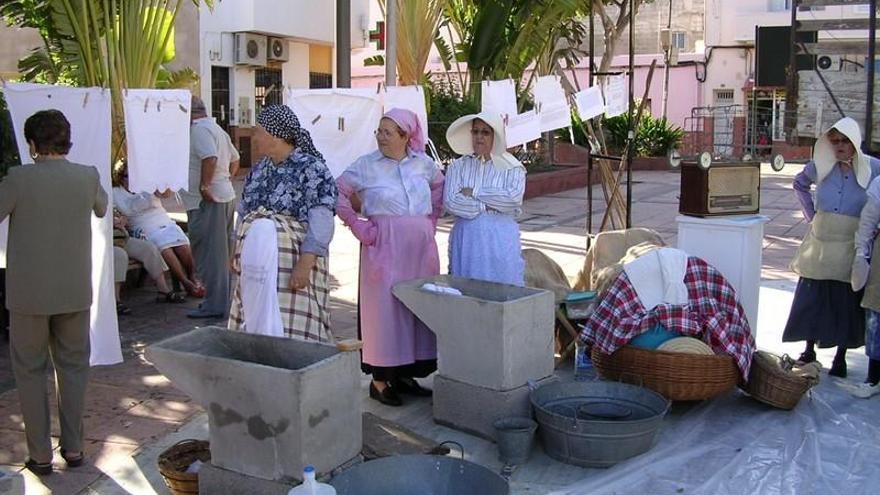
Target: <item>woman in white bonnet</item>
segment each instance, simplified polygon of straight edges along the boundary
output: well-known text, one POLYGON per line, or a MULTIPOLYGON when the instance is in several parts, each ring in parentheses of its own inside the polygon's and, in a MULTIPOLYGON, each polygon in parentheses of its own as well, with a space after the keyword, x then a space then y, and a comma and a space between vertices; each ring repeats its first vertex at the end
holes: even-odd
POLYGON ((800 276, 783 338, 785 342, 806 340, 806 347, 799 360, 805 362, 816 361, 815 346, 838 348, 828 375, 843 377, 847 375, 846 350, 865 345, 865 314, 861 307, 862 291, 854 291, 851 282, 854 257, 856 253, 855 238, 859 223, 859 216, 867 200, 866 188, 880 171, 880 162, 860 152, 862 140, 858 122, 848 117, 838 121, 816 141, 813 158, 795 178, 793 186, 810 227, 790 267, 800 276), (815 184, 815 201, 810 190, 815 184))

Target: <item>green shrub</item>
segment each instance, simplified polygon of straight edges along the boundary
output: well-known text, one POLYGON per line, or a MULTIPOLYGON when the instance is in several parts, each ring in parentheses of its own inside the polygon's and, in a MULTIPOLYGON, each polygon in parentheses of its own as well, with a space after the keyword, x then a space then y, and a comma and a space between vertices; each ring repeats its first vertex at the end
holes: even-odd
POLYGON ((7 108, 5 100, 2 93, 0 93, 0 178, 4 177, 9 167, 20 164, 20 159, 15 139, 11 116, 7 108))
MULTIPOLYGON (((680 144, 684 134, 682 129, 669 123, 664 119, 658 119, 647 113, 642 116, 636 139, 635 156, 664 156, 671 147, 680 144)), ((619 116, 602 119, 602 127, 608 152, 613 155, 621 155, 625 146, 630 125, 629 115, 625 113, 619 116)), ((587 147, 587 140, 585 131, 586 125, 573 111, 572 118, 572 123, 576 145, 587 147)), ((568 129, 560 129, 556 134, 558 138, 569 141, 568 129)))
POLYGON ((429 136, 437 149, 441 161, 445 163, 458 156, 450 149, 446 141, 446 132, 450 124, 461 116, 480 112, 480 106, 476 103, 462 98, 456 89, 443 82, 435 81, 429 81, 425 88, 428 95, 428 110, 429 136))

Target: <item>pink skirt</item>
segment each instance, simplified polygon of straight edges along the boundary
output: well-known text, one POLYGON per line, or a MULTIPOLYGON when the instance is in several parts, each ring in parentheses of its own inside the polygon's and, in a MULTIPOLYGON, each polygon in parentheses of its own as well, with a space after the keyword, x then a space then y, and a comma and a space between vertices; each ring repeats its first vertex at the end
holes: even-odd
POLYGON ((392 287, 399 282, 438 275, 440 265, 434 225, 429 217, 375 216, 370 219, 377 225, 377 237, 373 246, 362 246, 360 261, 360 319, 363 344, 363 362, 372 366, 389 367, 411 364, 415 361, 437 359, 436 339, 433 333, 392 295, 392 287))

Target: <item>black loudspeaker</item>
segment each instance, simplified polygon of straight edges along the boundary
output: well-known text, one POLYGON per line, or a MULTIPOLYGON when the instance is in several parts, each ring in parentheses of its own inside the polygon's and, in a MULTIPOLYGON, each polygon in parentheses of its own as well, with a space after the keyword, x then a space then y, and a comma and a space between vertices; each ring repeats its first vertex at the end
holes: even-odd
MULTIPOLYGON (((756 26, 756 86, 762 87, 773 86, 783 86, 787 85, 786 70, 789 66, 791 50, 791 26, 756 26)), ((815 55, 797 55, 797 70, 812 70, 815 66, 815 55)), ((803 31, 797 33, 797 41, 807 43, 815 43, 817 39, 817 31, 803 31)))

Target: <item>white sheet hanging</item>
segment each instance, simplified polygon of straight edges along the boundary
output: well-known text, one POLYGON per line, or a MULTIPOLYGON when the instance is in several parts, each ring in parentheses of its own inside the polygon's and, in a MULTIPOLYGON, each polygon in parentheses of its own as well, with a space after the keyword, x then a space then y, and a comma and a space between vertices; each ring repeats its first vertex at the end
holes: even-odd
POLYGON ((126 136, 129 183, 129 190, 133 193, 188 189, 189 141, 191 93, 187 90, 130 89, 123 94, 126 136))
POLYGON ((416 114, 421 125, 425 142, 427 142, 428 136, 428 122, 424 91, 421 85, 414 85, 410 86, 399 86, 385 87, 385 91, 380 94, 383 98, 383 113, 393 108, 400 108, 412 111, 416 114))
MULTIPOLYGON (((73 88, 60 86, 8 83, 3 90, 11 115, 19 151, 23 163, 32 163, 23 130, 26 119, 37 111, 49 109, 57 109, 64 113, 71 125, 71 138, 73 145, 67 157, 72 162, 95 166, 99 173, 102 186, 110 197, 112 208, 111 183, 111 93, 101 88, 73 88)), ((117 320, 112 258, 112 215, 109 207, 108 212, 103 219, 92 217, 92 282, 94 297, 91 309, 91 365, 105 365, 119 363, 122 359, 117 320)))
POLYGON ((603 114, 606 110, 600 86, 592 86, 575 94, 575 100, 579 116, 583 120, 588 120, 603 114))
POLYGON ((547 132, 571 126, 571 110, 563 88, 561 84, 559 76, 555 75, 537 77, 534 93, 536 109, 540 118, 540 128, 541 132, 547 132))
POLYGON ((481 102, 482 112, 496 112, 509 118, 517 115, 518 111, 514 82, 511 79, 499 81, 482 81, 481 86, 481 102))
POLYGON ((617 116, 627 112, 628 108, 626 78, 624 75, 617 75, 615 76, 609 76, 605 84, 604 91, 604 95, 606 107, 606 117, 612 117, 617 116))
POLYGON ((382 99, 376 90, 359 88, 337 88, 316 90, 288 89, 285 94, 285 102, 296 114, 302 126, 308 130, 316 147, 322 154, 334 177, 338 176, 359 157, 377 149, 374 132, 382 115, 382 99))
POLYGON ((506 143, 509 148, 515 147, 540 138, 541 133, 540 122, 540 118, 534 110, 530 110, 521 114, 515 114, 509 117, 505 123, 506 143))

